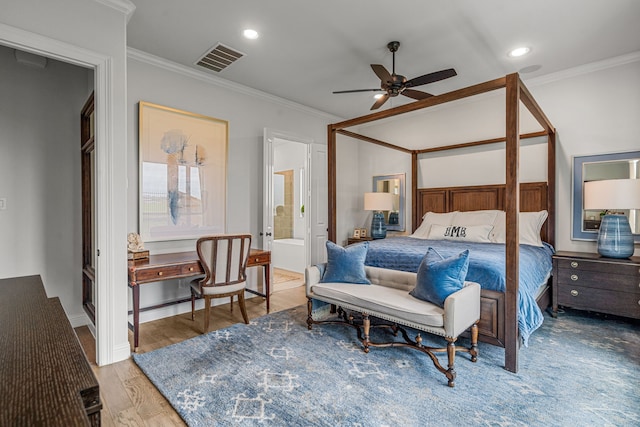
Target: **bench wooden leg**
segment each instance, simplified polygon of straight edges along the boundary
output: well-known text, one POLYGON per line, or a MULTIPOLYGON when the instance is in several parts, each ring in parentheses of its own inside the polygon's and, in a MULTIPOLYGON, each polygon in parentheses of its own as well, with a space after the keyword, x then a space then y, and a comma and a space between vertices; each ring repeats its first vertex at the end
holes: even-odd
POLYGON ((477 321, 471 328, 471 347, 469 351, 469 352, 471 356, 471 360, 472 362, 476 362, 477 361, 478 353, 478 348, 477 344, 478 340, 478 328, 477 321))
POLYGON ((313 322, 312 313, 312 299, 310 298, 308 298, 307 305, 308 310, 307 325, 309 331, 310 329, 311 331, 313 322))
POLYGON ((454 367, 455 356, 456 354, 455 338, 447 338, 446 339, 448 343, 447 346, 448 368, 445 374, 448 379, 448 387, 454 387, 455 383, 454 382, 456 375, 454 367))
POLYGON ((364 352, 367 353, 369 352, 370 339, 369 335, 370 331, 370 320, 368 314, 362 313, 363 319, 363 329, 364 337, 363 342, 364 348, 364 352))

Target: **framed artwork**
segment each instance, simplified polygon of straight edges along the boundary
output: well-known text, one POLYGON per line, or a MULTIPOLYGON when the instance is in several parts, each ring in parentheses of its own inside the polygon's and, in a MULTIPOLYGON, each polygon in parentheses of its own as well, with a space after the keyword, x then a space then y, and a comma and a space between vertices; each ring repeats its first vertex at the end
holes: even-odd
POLYGON ((226 189, 228 138, 228 122, 223 120, 140 101, 139 106, 139 197, 139 233, 144 242, 174 240, 193 239, 206 235, 224 233, 226 221, 226 189))
POLYGON ((360 231, 360 238, 366 238, 367 236, 367 229, 365 228, 361 228, 360 231))
POLYGON ((358 228, 356 228, 354 229, 353 238, 358 239, 360 238, 360 229, 358 228))

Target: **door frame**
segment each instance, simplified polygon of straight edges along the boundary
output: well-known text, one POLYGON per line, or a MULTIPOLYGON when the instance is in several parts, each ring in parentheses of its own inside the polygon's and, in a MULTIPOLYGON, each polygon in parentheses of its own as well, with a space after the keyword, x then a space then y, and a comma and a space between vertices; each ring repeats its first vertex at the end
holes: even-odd
MULTIPOLYGON (((94 70, 96 140, 101 142, 97 144, 96 165, 96 238, 99 249, 96 266, 97 271, 96 282, 106 286, 98 285, 96 313, 96 363, 101 366, 130 358, 130 346, 128 340, 127 315, 128 309, 126 279, 126 248, 124 244, 127 220, 126 197, 123 192, 127 180, 114 170, 124 159, 126 165, 126 114, 115 101, 127 102, 116 95, 115 88, 122 89, 117 84, 112 57, 48 37, 0 23, 0 44, 82 67, 94 70)), ((124 95, 119 91, 117 95, 124 95)))

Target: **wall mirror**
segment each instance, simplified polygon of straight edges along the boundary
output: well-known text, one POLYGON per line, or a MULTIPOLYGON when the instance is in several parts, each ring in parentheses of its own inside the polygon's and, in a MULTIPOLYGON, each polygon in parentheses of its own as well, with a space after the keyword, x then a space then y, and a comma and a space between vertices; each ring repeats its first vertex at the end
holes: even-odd
MULTIPOLYGON (((572 188, 573 192, 572 205, 572 240, 597 240, 601 212, 584 210, 584 182, 609 179, 640 179, 640 151, 631 152, 584 156, 577 156, 573 158, 573 177, 572 188)), ((640 242, 640 210, 628 210, 623 212, 629 219, 635 242, 640 242)))
POLYGON ((373 192, 386 192, 394 195, 393 210, 384 212, 385 222, 388 230, 397 231, 405 231, 405 173, 402 174, 396 174, 376 176, 373 177, 373 192))

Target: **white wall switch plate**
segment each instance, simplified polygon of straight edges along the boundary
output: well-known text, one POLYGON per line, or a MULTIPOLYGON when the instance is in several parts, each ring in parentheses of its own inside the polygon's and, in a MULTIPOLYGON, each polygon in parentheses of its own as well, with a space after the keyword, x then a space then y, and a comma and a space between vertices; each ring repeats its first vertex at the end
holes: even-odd
POLYGON ((1 198, 0 199, 0 210, 6 210, 7 206, 7 198, 3 198, 5 197, 1 198))

